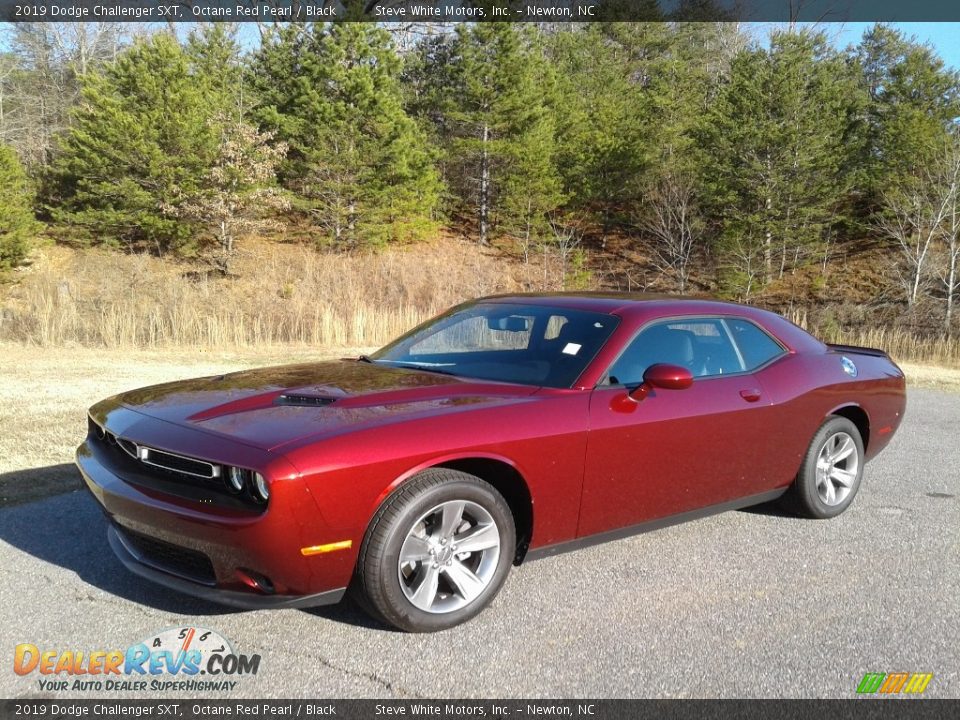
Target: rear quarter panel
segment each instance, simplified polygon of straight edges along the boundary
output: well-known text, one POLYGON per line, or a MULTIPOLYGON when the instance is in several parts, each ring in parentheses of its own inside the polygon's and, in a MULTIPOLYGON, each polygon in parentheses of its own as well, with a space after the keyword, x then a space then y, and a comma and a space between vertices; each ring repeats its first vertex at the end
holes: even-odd
POLYGON ((757 373, 766 395, 777 410, 778 422, 770 427, 768 437, 764 439, 771 449, 770 481, 773 487, 785 486, 794 479, 814 433, 829 415, 845 408, 859 408, 867 415, 866 460, 872 459, 887 445, 902 420, 906 399, 903 373, 886 357, 846 354, 857 365, 858 373, 856 379, 844 373, 841 363, 842 353, 825 351, 792 353, 757 373))

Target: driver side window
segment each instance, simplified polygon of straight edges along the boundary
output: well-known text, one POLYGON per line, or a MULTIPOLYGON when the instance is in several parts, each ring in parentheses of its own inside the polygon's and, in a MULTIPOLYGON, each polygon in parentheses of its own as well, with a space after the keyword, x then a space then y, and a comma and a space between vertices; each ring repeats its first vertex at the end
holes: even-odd
POLYGON ((733 345, 720 319, 683 318, 654 324, 640 332, 610 369, 608 383, 631 386, 642 384, 644 373, 649 366, 660 363, 676 365, 689 369, 694 377, 706 377, 744 371, 744 367, 739 354, 733 345))

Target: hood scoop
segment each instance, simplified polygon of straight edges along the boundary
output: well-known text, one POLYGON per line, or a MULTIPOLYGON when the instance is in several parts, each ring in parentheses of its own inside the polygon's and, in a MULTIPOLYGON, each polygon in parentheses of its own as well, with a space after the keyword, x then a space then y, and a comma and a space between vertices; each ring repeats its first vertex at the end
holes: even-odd
POLYGON ((275 404, 286 406, 315 407, 330 405, 339 398, 329 396, 305 394, 301 393, 283 393, 276 398, 275 404))

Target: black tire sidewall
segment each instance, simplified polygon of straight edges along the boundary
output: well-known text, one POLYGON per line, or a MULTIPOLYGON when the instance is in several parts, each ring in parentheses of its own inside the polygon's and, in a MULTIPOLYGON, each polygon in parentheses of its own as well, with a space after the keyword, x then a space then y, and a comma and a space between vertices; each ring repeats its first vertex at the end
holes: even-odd
POLYGON ((476 477, 456 471, 426 472, 398 489, 384 504, 385 520, 372 528, 368 540, 370 550, 364 554, 360 572, 364 574, 366 599, 386 622, 408 632, 429 632, 446 629, 467 621, 485 608, 498 593, 508 574, 515 555, 516 533, 513 517, 507 502, 492 486, 476 477), (474 502, 488 511, 496 523, 500 534, 500 556, 493 578, 481 595, 467 606, 455 611, 441 614, 425 612, 412 605, 403 592, 398 575, 400 551, 409 531, 417 520, 434 507, 450 500, 464 500, 474 502))
POLYGON ((864 471, 865 459, 863 442, 859 431, 855 424, 847 418, 839 416, 832 416, 820 427, 814 436, 809 447, 796 482, 796 494, 801 510, 810 517, 821 519, 836 517, 845 511, 854 500, 859 490, 864 471), (828 505, 821 500, 817 488, 816 466, 819 455, 827 439, 838 432, 844 432, 852 438, 856 446, 859 460, 857 475, 847 497, 838 505, 828 505))

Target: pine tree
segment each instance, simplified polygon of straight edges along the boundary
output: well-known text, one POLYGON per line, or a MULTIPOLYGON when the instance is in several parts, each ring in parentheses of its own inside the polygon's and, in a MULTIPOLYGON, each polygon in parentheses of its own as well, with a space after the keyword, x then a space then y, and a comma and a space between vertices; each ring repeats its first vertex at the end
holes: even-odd
POLYGON ((816 247, 829 226, 843 219, 842 207, 849 184, 845 140, 856 104, 855 78, 844 61, 819 33, 778 33, 771 38, 770 49, 751 49, 738 54, 733 63, 730 80, 706 117, 700 135, 706 150, 704 170, 714 212, 720 223, 720 249, 727 262, 726 285, 745 297, 816 247))
POLYGON ((700 161, 696 138, 696 130, 728 80, 733 58, 746 47, 747 39, 734 23, 683 23, 675 25, 667 35, 652 38, 645 63, 645 93, 649 115, 648 128, 653 180, 665 173, 695 173, 700 161))
POLYGON ((861 73, 861 86, 870 98, 864 112, 859 135, 858 182, 868 194, 867 202, 876 205, 881 194, 893 191, 903 178, 920 174, 937 159, 960 112, 960 73, 947 68, 931 48, 888 26, 876 25, 865 33, 861 42, 854 50, 861 73))
POLYGON ((452 71, 455 46, 446 33, 423 37, 405 57, 402 78, 402 85, 404 89, 404 103, 408 113, 417 123, 426 140, 439 176, 441 192, 437 215, 445 218, 455 207, 455 198, 451 191, 451 178, 456 179, 456 172, 459 165, 457 157, 450 151, 453 132, 448 116, 455 96, 456 82, 452 71))
POLYGON ((209 104, 209 118, 223 117, 234 123, 242 121, 250 103, 245 96, 243 57, 236 35, 236 27, 223 23, 210 23, 190 33, 186 41, 185 52, 189 60, 191 74, 209 104))
POLYGON ((439 185, 426 142, 416 123, 405 113, 399 80, 400 62, 388 32, 370 23, 291 25, 268 37, 255 59, 252 81, 258 97, 257 118, 290 146, 290 154, 281 171, 283 182, 303 199, 302 205, 333 243, 349 245, 418 239, 433 230, 432 214, 438 198, 439 185))
POLYGON ((642 43, 633 43, 632 55, 643 57, 644 97, 648 114, 645 141, 649 166, 640 177, 639 197, 631 205, 631 217, 649 245, 651 260, 661 274, 671 278, 681 294, 686 291, 692 268, 698 256, 702 256, 707 237, 703 207, 702 152, 696 141, 696 131, 728 78, 731 60, 747 41, 733 23, 679 23, 662 34, 652 34, 642 43))
POLYGON ((644 63, 650 48, 660 43, 663 29, 658 26, 641 26, 591 24, 580 30, 558 33, 552 38, 550 53, 557 65, 560 99, 557 119, 559 144, 558 162, 570 203, 575 208, 595 210, 601 214, 605 233, 626 204, 638 196, 645 172, 649 167, 654 127, 650 120, 651 105, 643 93, 649 69, 644 63))
POLYGON ((32 207, 33 193, 26 175, 13 149, 5 145, 0 145, 0 196, 3 200, 0 204, 0 271, 14 267, 22 262, 28 252, 30 238, 35 234, 39 227, 34 218, 32 207))
POLYGON ((558 152, 556 117, 558 112, 562 112, 555 71, 545 56, 539 37, 533 33, 528 33, 527 67, 520 80, 528 85, 519 89, 521 94, 535 99, 518 129, 516 137, 505 149, 507 155, 503 178, 499 224, 503 230, 519 239, 527 260, 534 246, 554 237, 551 218, 567 200, 557 162, 558 152))
POLYGON ((554 80, 533 30, 510 23, 480 23, 470 26, 460 25, 445 52, 434 52, 433 58, 443 61, 427 68, 443 91, 434 95, 440 103, 429 111, 435 122, 442 126, 440 133, 445 150, 447 181, 456 200, 456 209, 475 218, 479 242, 486 245, 496 228, 529 239, 546 227, 546 216, 564 201, 555 162, 555 125, 549 96, 554 80))
POLYGON ((15 148, 29 175, 36 178, 44 172, 55 151, 57 135, 69 125, 69 111, 79 98, 79 76, 96 70, 113 60, 128 36, 132 24, 105 22, 70 22, 48 16, 37 22, 3 23, 0 56, 0 140, 15 148))
POLYGON ((54 218, 78 230, 91 241, 154 247, 158 252, 189 249, 196 229, 169 211, 178 199, 196 192, 201 177, 217 153, 218 133, 207 121, 214 108, 202 82, 198 82, 191 70, 190 58, 171 34, 159 33, 127 50, 102 74, 89 74, 82 79, 82 101, 75 112, 72 126, 61 140, 61 154, 53 166, 54 190, 48 200, 54 218))

